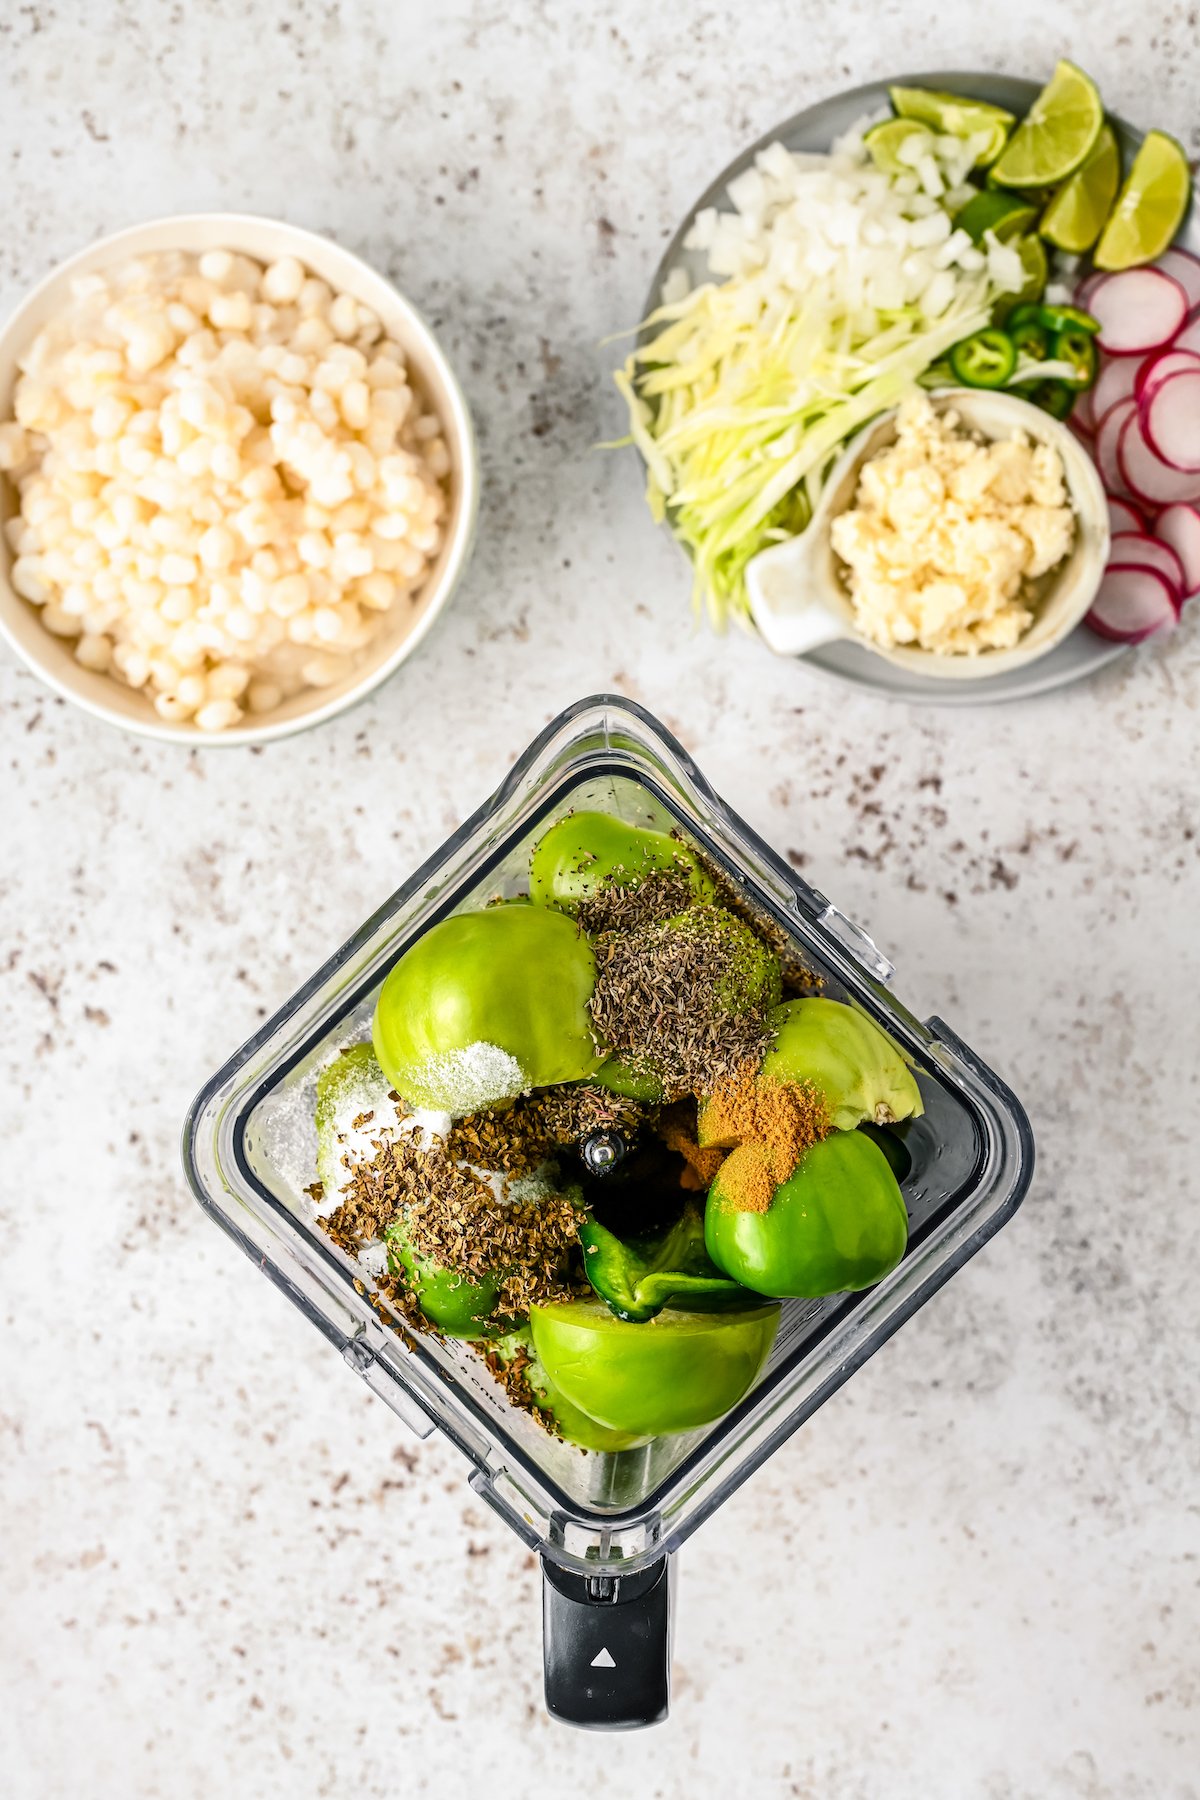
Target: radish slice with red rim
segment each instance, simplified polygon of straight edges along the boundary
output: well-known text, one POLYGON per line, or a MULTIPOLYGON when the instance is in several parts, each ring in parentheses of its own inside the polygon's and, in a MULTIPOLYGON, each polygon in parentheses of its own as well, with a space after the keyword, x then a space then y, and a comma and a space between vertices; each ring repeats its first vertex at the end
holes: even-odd
POLYGON ((1200 372, 1200 353, 1172 346, 1148 356, 1137 366, 1133 390, 1139 402, 1143 402, 1153 389, 1176 374, 1200 372))
POLYGON ((1134 533, 1140 535, 1145 535, 1145 521, 1142 515, 1130 501, 1108 495, 1108 510, 1111 536, 1115 539, 1118 534, 1134 533))
POLYGON ((1094 631, 1110 640, 1134 644, 1161 630, 1169 630, 1175 625, 1177 616, 1167 582, 1155 570, 1139 568, 1119 568, 1106 571, 1085 621, 1094 631))
POLYGON ((1200 354, 1200 307, 1195 307, 1190 315, 1188 320, 1173 342, 1173 348, 1177 350, 1188 350, 1200 354))
POLYGON ((1132 358, 1117 358, 1105 362, 1098 375, 1092 393, 1093 415, 1097 422, 1097 429, 1104 416, 1118 401, 1126 398, 1133 393, 1142 366, 1132 358))
POLYGON ((1189 307, 1185 291, 1177 281, 1153 267, 1130 269, 1107 277, 1089 295, 1088 310, 1099 321, 1098 344, 1109 354, 1123 356, 1138 355, 1168 345, 1188 319, 1189 307))
POLYGON ((1178 282, 1184 291, 1190 307, 1194 308, 1200 305, 1200 258, 1189 252, 1173 245, 1157 259, 1154 266, 1178 282))
POLYGON ((1146 441, 1158 457, 1172 469, 1185 474, 1200 475, 1200 365, 1195 371, 1174 374, 1161 381, 1151 377, 1140 403, 1140 421, 1146 441))
POLYGON ((1125 485, 1135 500, 1157 508, 1181 501, 1190 502, 1200 500, 1200 473, 1182 472, 1166 465, 1148 443, 1142 430, 1136 403, 1130 403, 1131 411, 1119 428, 1116 452, 1117 464, 1125 485))
POLYGON ((1188 503, 1176 503, 1165 508, 1155 522, 1155 537, 1175 552, 1183 572, 1184 593, 1190 596, 1200 591, 1200 509, 1188 503))
POLYGON ((1186 577, 1181 560, 1170 545, 1144 532, 1117 532, 1111 539, 1109 567, 1149 567, 1161 574, 1171 587, 1176 606, 1180 606, 1187 589, 1186 577))
POLYGON ((1135 497, 1131 492, 1122 472, 1119 459, 1120 434, 1125 424, 1137 415, 1137 402, 1128 395, 1111 407, 1100 421, 1095 438, 1095 459, 1107 494, 1134 501, 1135 497))
POLYGON ((1076 284, 1074 292, 1075 304, 1082 309, 1088 310, 1088 300, 1099 284, 1108 278, 1104 271, 1094 271, 1076 284))
POLYGON ((1096 417, 1093 406, 1093 397, 1094 389, 1090 388, 1080 393, 1074 408, 1069 416, 1068 423, 1077 433, 1088 439, 1095 435, 1096 417))

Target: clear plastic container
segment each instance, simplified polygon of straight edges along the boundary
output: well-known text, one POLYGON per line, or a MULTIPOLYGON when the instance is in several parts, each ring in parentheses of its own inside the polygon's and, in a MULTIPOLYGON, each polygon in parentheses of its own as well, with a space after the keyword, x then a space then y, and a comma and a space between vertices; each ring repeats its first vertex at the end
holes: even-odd
POLYGON ((440 1428, 470 1460, 470 1484, 542 1558, 547 1571, 547 1693, 552 1710, 577 1722, 602 1725, 643 1723, 666 1709, 669 1554, 1013 1214, 1032 1178, 1033 1144, 1026 1116, 1010 1091, 943 1022, 915 1019, 888 991, 893 971, 867 935, 785 865, 713 792, 678 743, 646 711, 621 698, 601 695, 570 707, 537 738, 490 801, 462 826, 205 1086, 190 1108, 182 1139, 185 1170, 199 1202, 342 1354, 348 1365, 422 1437, 440 1428), (303 1189, 315 1178, 315 1072, 334 1050, 367 1036, 376 994, 389 969, 416 937, 446 915, 525 888, 530 845, 544 826, 573 806, 607 810, 635 823, 679 830, 719 863, 756 906, 785 929, 832 996, 856 1003, 885 1028, 915 1063, 926 1111, 902 1133, 913 1167, 902 1185, 911 1220, 908 1252, 892 1275, 865 1293, 786 1303, 768 1367, 748 1397, 716 1424, 616 1454, 586 1453, 550 1436, 508 1401, 473 1353, 457 1342, 396 1335, 360 1290, 365 1272, 322 1234, 303 1189), (624 1623, 624 1656, 614 1656, 618 1614, 624 1623), (635 1667, 637 1647, 649 1650, 653 1668, 635 1667), (592 1659, 593 1623, 605 1641, 592 1659))

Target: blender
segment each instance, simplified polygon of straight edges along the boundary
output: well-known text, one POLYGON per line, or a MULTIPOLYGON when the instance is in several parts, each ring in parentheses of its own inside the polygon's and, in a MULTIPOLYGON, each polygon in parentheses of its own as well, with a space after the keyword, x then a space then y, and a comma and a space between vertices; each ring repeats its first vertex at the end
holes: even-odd
POLYGON ((422 1439, 440 1429, 468 1459, 470 1486, 541 1559, 546 1705, 553 1716, 579 1726, 614 1729, 651 1724, 666 1716, 669 1698, 674 1553, 705 1519, 1007 1221, 1025 1195, 1033 1170, 1033 1142, 1026 1115, 1008 1088, 942 1020, 917 1020, 889 991, 894 969, 865 932, 783 862, 711 789, 679 743, 641 707, 614 695, 578 701, 544 729, 494 794, 206 1084, 189 1109, 181 1146, 187 1178, 200 1204, 342 1355, 349 1368, 422 1439), (584 1452, 549 1433, 508 1401, 479 1358, 462 1343, 414 1331, 368 1293, 362 1268, 321 1233, 306 1192, 316 1170, 315 1088, 317 1071, 340 1048, 368 1037, 376 995, 390 969, 420 934, 450 914, 525 890, 530 846, 546 825, 572 808, 607 811, 633 824, 677 832, 715 863, 757 912, 780 928, 830 996, 860 1008, 894 1040, 914 1067, 926 1110, 899 1128, 907 1163, 901 1184, 911 1226, 906 1256, 889 1276, 865 1292, 783 1303, 777 1339, 757 1385, 718 1422, 615 1453, 584 1452))

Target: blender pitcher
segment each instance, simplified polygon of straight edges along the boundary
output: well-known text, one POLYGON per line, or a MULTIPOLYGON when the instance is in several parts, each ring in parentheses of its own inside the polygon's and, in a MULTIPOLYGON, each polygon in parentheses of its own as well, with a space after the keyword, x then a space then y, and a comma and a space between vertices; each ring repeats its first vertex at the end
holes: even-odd
POLYGON ((1032 1179, 1033 1141, 1026 1116, 1011 1092, 942 1021, 918 1021, 887 991, 894 970, 865 933, 779 859, 712 791, 676 740, 643 709, 621 697, 599 696, 572 705, 540 734, 495 793, 207 1083, 189 1109, 183 1135, 184 1168, 198 1201, 339 1351, 351 1369, 423 1439, 440 1428, 469 1459, 469 1484, 541 1558, 546 1702, 552 1715, 578 1725, 619 1729, 665 1718, 669 1696, 673 1553, 692 1532, 1014 1213, 1032 1179), (926 1111, 901 1129, 909 1166, 901 1184, 911 1224, 907 1252, 894 1272, 869 1291, 783 1303, 780 1327, 766 1368, 744 1400, 714 1424, 614 1453, 585 1452, 551 1435, 506 1399, 477 1356, 461 1343, 390 1326, 364 1290, 364 1269, 321 1233, 305 1191, 317 1167, 313 1100, 317 1070, 338 1048, 368 1037, 375 998, 388 971, 418 935, 449 914, 521 889, 537 833, 571 807, 609 811, 633 823, 677 831, 714 861, 760 913, 781 928, 831 996, 857 1005, 894 1039, 914 1066, 926 1111))

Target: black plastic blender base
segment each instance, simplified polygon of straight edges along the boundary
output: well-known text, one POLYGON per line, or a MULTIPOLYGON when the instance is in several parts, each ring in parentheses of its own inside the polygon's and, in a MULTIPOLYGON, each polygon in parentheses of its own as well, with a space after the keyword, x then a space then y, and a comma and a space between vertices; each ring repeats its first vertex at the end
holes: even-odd
POLYGON ((663 1721, 669 1709, 673 1560, 668 1556, 635 1575, 596 1574, 588 1577, 566 1572, 543 1556, 543 1631, 546 1708, 554 1719, 579 1727, 600 1730, 638 1729, 663 1721))

